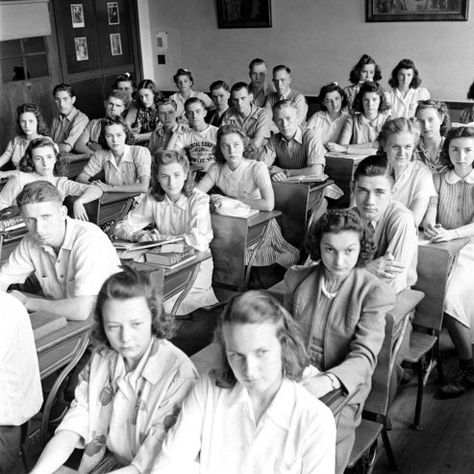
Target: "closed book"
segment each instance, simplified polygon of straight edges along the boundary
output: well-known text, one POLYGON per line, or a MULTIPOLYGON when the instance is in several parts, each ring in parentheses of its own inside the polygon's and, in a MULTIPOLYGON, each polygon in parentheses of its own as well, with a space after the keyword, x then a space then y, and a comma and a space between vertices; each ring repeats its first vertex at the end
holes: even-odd
POLYGON ((178 253, 173 252, 169 253, 149 252, 145 253, 145 258, 146 262, 162 266, 168 268, 173 268, 178 265, 188 262, 196 258, 196 256, 194 253, 194 249, 191 248, 191 251, 184 252, 178 253))
POLYGON ((113 246, 118 250, 131 251, 157 247, 167 244, 175 243, 182 241, 182 237, 178 237, 174 238, 161 240, 149 241, 133 242, 122 240, 116 240, 112 241, 113 246))
POLYGON ((35 340, 41 339, 42 338, 59 330, 67 325, 67 321, 65 317, 56 315, 48 312, 42 311, 31 313, 30 318, 35 340))

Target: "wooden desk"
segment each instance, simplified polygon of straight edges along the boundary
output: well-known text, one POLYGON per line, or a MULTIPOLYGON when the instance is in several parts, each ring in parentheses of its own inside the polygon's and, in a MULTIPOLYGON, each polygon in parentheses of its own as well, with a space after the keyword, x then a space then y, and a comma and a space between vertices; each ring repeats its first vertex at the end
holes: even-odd
POLYGON ((214 238, 210 245, 214 263, 213 284, 217 286, 226 287, 239 290, 245 290, 248 286, 252 264, 256 255, 264 241, 269 221, 281 215, 281 211, 261 212, 248 218, 242 218, 223 216, 213 213, 211 217, 214 238), (246 267, 246 254, 248 249, 255 244, 248 263, 246 267))
POLYGON ((345 208, 349 207, 352 201, 351 185, 353 180, 354 173, 357 166, 367 155, 358 155, 332 152, 325 154, 326 160, 325 173, 343 190, 344 195, 333 203, 332 207, 339 208, 345 208))
POLYGON ((73 179, 77 177, 82 171, 84 167, 90 159, 90 154, 65 153, 62 154, 62 155, 67 165, 66 175, 69 179, 73 179))
POLYGON ((18 244, 19 242, 27 232, 26 227, 22 227, 24 228, 17 229, 13 231, 9 231, 5 233, 0 233, 0 264, 7 260, 9 256, 18 244))
POLYGON ((279 220, 284 238, 293 245, 301 249, 309 219, 312 213, 318 212, 325 203, 324 198, 324 189, 335 181, 330 180, 326 180, 325 182, 308 184, 300 183, 272 182, 275 196, 275 209, 281 211, 282 215, 279 220))
MULTIPOLYGON (((59 370, 61 370, 52 387, 44 404, 42 411, 40 434, 40 439, 43 445, 46 441, 47 432, 48 428, 51 410, 61 385, 77 364, 86 350, 89 340, 89 330, 92 325, 92 320, 85 321, 68 321, 67 326, 35 341, 37 350, 41 380, 47 377, 59 370)), ((29 316, 34 319, 34 312, 29 316)))

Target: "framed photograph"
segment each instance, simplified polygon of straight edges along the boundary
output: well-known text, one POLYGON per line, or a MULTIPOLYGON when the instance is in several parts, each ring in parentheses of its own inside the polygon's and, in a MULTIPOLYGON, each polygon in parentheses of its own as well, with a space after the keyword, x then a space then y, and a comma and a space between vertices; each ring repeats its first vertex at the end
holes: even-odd
POLYGON ((109 25, 116 25, 120 24, 120 20, 118 2, 107 2, 108 24, 109 25))
POLYGON ((76 37, 75 39, 74 37, 75 44, 76 60, 79 61, 85 61, 89 59, 88 51, 87 38, 85 37, 76 37))
POLYGON ((114 56, 123 55, 122 50, 121 37, 120 33, 112 33, 114 34, 109 34, 110 39, 111 51, 111 55, 114 56))
POLYGON ((217 6, 218 28, 263 28, 272 26, 271 13, 271 0, 217 0, 217 6))
POLYGON ((74 28, 84 28, 85 26, 84 12, 83 8, 83 4, 71 4, 70 8, 71 12, 72 26, 74 28))
POLYGON ((413 21, 468 21, 468 8, 469 0, 366 0, 366 22, 390 22, 413 21))

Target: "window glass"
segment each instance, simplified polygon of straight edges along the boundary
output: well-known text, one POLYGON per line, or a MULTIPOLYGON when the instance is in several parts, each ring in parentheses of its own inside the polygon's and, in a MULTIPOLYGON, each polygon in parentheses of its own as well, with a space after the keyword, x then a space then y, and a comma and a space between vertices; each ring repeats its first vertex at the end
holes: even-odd
POLYGON ((33 37, 31 38, 27 38, 22 40, 25 54, 37 53, 46 52, 45 42, 44 41, 44 37, 33 37))
POLYGON ((2 82, 7 82, 24 80, 26 79, 22 59, 20 58, 13 58, 11 59, 1 59, 0 64, 2 82))
POLYGON ((9 41, 1 41, 0 44, 0 58, 6 58, 10 57, 21 56, 20 41, 21 40, 11 40, 9 41))
POLYGON ((49 75, 47 55, 36 55, 34 56, 27 56, 26 59, 27 69, 29 78, 34 78, 47 76, 49 75))

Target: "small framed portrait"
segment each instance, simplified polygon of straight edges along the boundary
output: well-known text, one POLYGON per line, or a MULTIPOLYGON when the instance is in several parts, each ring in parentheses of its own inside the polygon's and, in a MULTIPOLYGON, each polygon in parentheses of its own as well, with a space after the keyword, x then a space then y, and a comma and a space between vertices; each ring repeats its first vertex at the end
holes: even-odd
POLYGON ((120 20, 118 2, 107 2, 108 24, 109 25, 116 25, 120 24, 120 20))
POLYGON ((83 28, 85 27, 85 23, 84 14, 83 4, 71 4, 70 8, 71 12, 72 26, 74 28, 83 28))
POLYGON ((120 33, 112 33, 114 34, 109 34, 110 39, 111 51, 111 55, 114 56, 122 55, 122 48, 121 37, 120 33))
POLYGON ((74 38, 75 43, 76 59, 78 61, 85 61, 89 59, 88 51, 87 38, 85 37, 78 37, 74 38))

